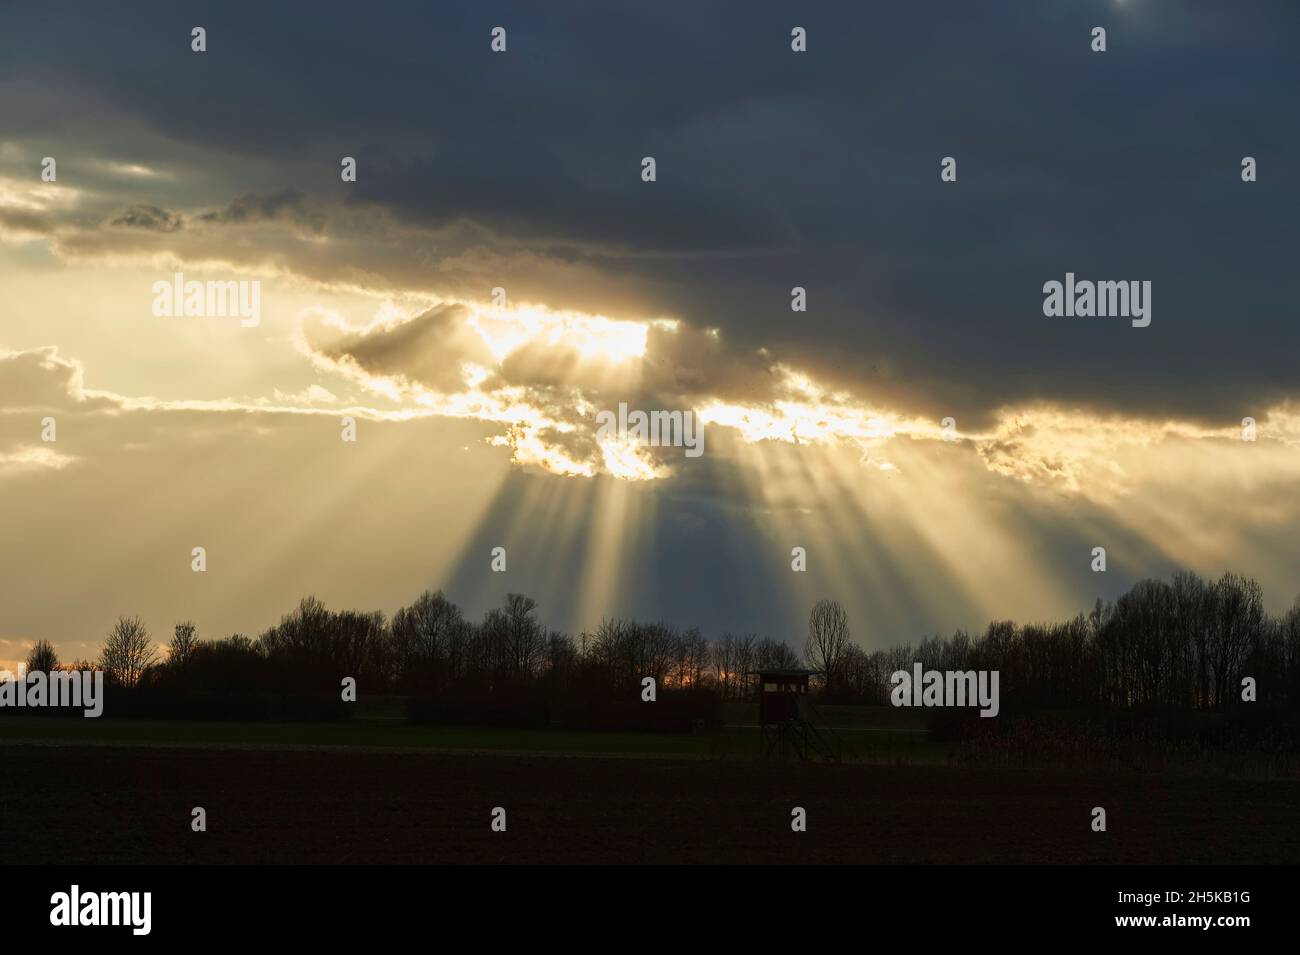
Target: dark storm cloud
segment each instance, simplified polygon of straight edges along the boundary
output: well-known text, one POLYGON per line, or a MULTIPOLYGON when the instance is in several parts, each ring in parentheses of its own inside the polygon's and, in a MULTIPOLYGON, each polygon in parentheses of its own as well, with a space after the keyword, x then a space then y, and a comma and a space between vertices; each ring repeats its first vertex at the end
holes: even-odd
POLYGON ((133 228, 166 233, 174 232, 182 228, 184 224, 183 220, 179 215, 152 205, 136 204, 111 219, 109 223, 113 227, 133 228))
POLYGON ((236 198, 221 209, 199 214, 198 219, 204 223, 227 224, 249 224, 285 220, 308 226, 315 231, 320 231, 324 226, 326 218, 323 212, 308 207, 303 195, 293 190, 285 190, 273 195, 247 195, 236 198))
POLYGON ((1035 399, 1224 423, 1296 394, 1300 275, 1292 268, 1300 139, 1293 101, 1300 74, 1289 40, 1300 26, 1300 8, 1288 1, 1242 5, 1201 2, 914 3, 897 5, 617 4, 556 8, 535 5, 159 4, 133 8, 130 19, 91 4, 8 10, 0 37, 0 82, 42 90, 40 110, 16 102, 8 135, 76 140, 87 90, 125 122, 209 153, 211 168, 247 169, 256 189, 282 165, 280 206, 243 198, 215 215, 224 223, 300 213, 299 196, 347 202, 432 231, 460 221, 485 230, 486 242, 553 256, 625 282, 662 313, 721 330, 740 353, 765 345, 829 383, 974 427, 996 407, 1035 399), (1041 286, 1070 272, 1092 279, 1139 279, 1153 282, 1153 324, 1141 331, 1117 321, 1044 318, 1041 286), (1245 186, 1237 175, 1243 154, 1259 159, 1260 182, 1245 186), (358 158, 356 186, 338 182, 340 156, 358 158), (809 53, 790 53, 789 28, 808 27, 809 53), (207 26, 209 53, 189 52, 189 29, 207 26), (959 183, 939 182, 940 157, 958 158, 959 183), (808 288, 809 313, 789 312, 792 285, 808 288), (491 54, 488 30, 506 26, 510 51, 491 54), (1089 52, 1092 26, 1109 29, 1108 53, 1089 52), (658 159, 658 183, 640 182, 640 158, 658 159), (70 120, 53 123, 49 103, 68 103, 70 120))

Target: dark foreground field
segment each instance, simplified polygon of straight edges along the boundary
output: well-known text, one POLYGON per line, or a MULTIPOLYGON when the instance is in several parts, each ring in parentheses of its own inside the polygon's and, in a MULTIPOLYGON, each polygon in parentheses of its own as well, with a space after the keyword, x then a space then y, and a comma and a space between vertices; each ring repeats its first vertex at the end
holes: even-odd
POLYGON ((774 765, 748 761, 388 752, 353 750, 204 749, 6 744, 0 748, 0 843, 6 863, 79 863, 808 862, 1225 863, 1300 862, 1300 783, 977 772, 944 766, 774 765), (1106 807, 1109 832, 1093 833, 1088 826, 1092 806, 1106 807), (508 832, 494 834, 488 825, 494 805, 507 808, 508 832), (807 809, 808 832, 790 831, 793 806, 807 809), (191 832, 191 808, 206 808, 208 832, 191 832))

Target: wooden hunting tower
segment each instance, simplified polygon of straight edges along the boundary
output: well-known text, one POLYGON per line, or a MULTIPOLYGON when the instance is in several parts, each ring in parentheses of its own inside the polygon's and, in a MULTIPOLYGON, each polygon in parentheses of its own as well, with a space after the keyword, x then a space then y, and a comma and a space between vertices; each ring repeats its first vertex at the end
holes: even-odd
POLYGON ((767 669, 757 671, 759 698, 760 748, 764 758, 788 758, 793 755, 802 760, 819 757, 839 761, 842 748, 839 738, 815 709, 808 694, 809 678, 820 671, 799 669, 767 669))

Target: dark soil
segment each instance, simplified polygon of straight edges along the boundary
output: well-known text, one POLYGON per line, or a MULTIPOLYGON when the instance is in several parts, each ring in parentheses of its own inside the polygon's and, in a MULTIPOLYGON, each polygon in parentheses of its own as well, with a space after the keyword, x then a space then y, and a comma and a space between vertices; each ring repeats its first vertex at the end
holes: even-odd
POLYGON ((903 767, 473 754, 422 754, 345 750, 244 750, 8 745, 0 762, 0 843, 5 863, 457 863, 612 862, 1051 863, 1300 863, 1300 783, 974 771, 944 767, 903 767), (507 809, 507 832, 490 831, 491 810, 498 805, 507 809), (206 808, 207 832, 191 832, 191 808, 206 808), (807 809, 807 832, 791 832, 791 809, 807 809), (1090 830, 1094 806, 1106 808, 1108 832, 1090 830))

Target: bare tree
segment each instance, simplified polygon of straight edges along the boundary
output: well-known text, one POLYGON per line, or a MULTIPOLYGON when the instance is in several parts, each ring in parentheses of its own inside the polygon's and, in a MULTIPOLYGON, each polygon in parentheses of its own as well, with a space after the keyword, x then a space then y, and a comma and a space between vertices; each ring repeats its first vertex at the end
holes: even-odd
POLYGON ((507 625, 508 669, 513 676, 530 678, 539 670, 545 659, 546 645, 546 631, 532 614, 538 606, 536 601, 525 595, 512 593, 507 595, 504 609, 507 625))
POLYGON ((156 649, 150 642, 148 633, 139 617, 120 617, 111 630, 101 651, 100 665, 112 681, 124 686, 135 686, 145 672, 155 661, 156 649))
POLYGON ((425 591, 410 606, 399 609, 392 619, 390 629, 395 647, 395 654, 399 667, 404 669, 416 661, 439 661, 446 657, 452 630, 461 624, 463 618, 460 609, 446 598, 442 591, 425 591))
POLYGON ((810 614, 808 635, 805 650, 805 656, 810 666, 824 672, 826 689, 829 693, 835 685, 838 670, 849 642, 849 631, 846 612, 837 601, 821 600, 814 607, 810 614))
POLYGON ((174 630, 174 636, 169 646, 168 653, 168 663, 175 665, 183 665, 193 652, 198 643, 195 625, 189 621, 176 623, 174 630))
POLYGON ((759 664, 758 655, 760 645, 755 634, 750 633, 739 636, 736 640, 734 660, 735 664, 735 671, 739 678, 737 686, 737 697, 748 700, 752 698, 752 690, 754 686, 751 673, 759 664))
POLYGON ((752 670, 785 669, 796 669, 801 662, 798 654, 785 642, 766 637, 760 640, 750 634, 746 639, 753 640, 752 649, 752 670))
POLYGON ((727 632, 713 644, 713 662, 715 669, 717 682, 724 700, 736 696, 736 686, 744 678, 737 673, 735 660, 736 640, 733 634, 727 632))
POLYGON ((47 640, 43 639, 36 642, 29 653, 26 662, 27 672, 42 672, 49 673, 58 669, 58 659, 54 646, 47 640))

